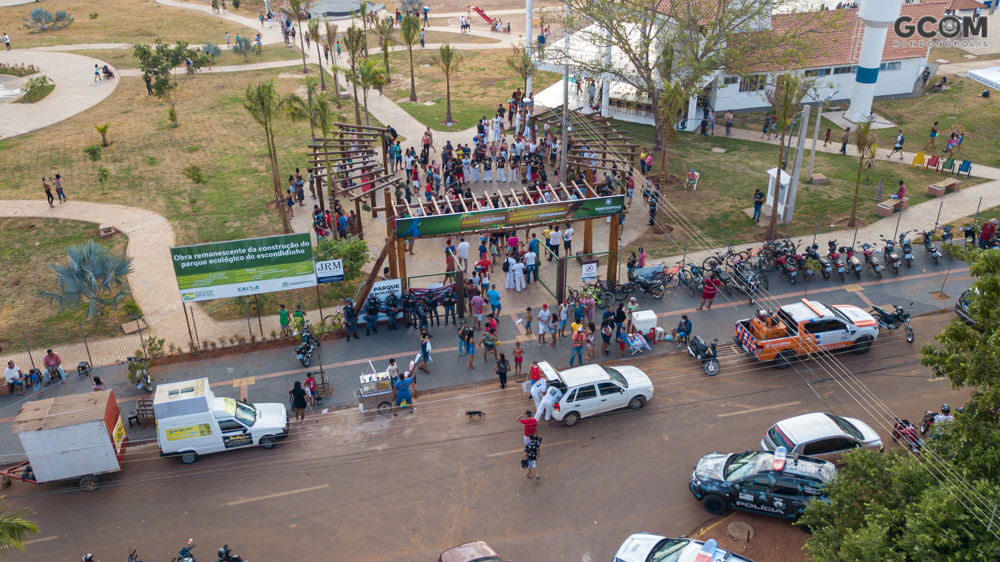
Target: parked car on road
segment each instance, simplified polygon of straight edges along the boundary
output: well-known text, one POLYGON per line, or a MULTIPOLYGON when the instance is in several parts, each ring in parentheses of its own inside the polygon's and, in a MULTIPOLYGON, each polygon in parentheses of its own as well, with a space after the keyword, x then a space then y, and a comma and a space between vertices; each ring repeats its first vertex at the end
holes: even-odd
POLYGON ((437 562, 502 562, 500 556, 484 541, 475 541, 453 547, 441 553, 437 562))
POLYGON ((789 452, 818 458, 835 463, 839 462, 843 454, 862 447, 874 451, 882 451, 883 444, 878 434, 869 426, 860 420, 853 418, 844 418, 828 413, 810 413, 780 421, 768 430, 761 442, 761 450, 772 452, 783 446, 789 452))
MULTIPOLYGON (((752 560, 739 556, 718 547, 714 544, 710 544, 706 547, 702 541, 685 538, 668 538, 648 533, 638 533, 632 535, 624 542, 615 555, 614 562, 696 562, 699 553, 706 549, 705 556, 710 556, 705 562, 753 562, 752 560)), ((715 543, 713 539, 708 543, 715 543)))
POLYGON ((557 386, 563 393, 563 397, 555 406, 554 417, 570 427, 583 418, 622 408, 640 409, 653 397, 653 386, 648 376, 638 368, 629 366, 606 367, 599 364, 592 364, 557 372, 548 362, 540 362, 539 366, 549 385, 557 386))
POLYGON ((975 321, 971 317, 969 313, 969 307, 971 298, 977 294, 974 289, 970 289, 963 292, 958 299, 956 303, 955 310, 956 314, 967 324, 974 325, 975 321))

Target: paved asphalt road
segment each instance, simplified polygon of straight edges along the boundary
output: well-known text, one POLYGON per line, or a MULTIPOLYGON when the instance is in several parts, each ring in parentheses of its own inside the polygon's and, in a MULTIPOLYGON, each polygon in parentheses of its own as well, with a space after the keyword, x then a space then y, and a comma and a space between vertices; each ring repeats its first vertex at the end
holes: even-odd
POLYGON ((142 559, 157 561, 173 558, 188 538, 195 538, 197 559, 214 559, 216 549, 226 542, 252 560, 350 560, 431 561, 442 549, 468 540, 486 539, 510 561, 608 560, 630 532, 646 531, 675 536, 689 533, 712 519, 686 488, 690 471, 700 456, 711 451, 738 451, 757 446, 765 430, 779 419, 806 412, 827 410, 864 419, 891 444, 890 432, 871 401, 846 390, 862 383, 895 414, 915 420, 924 409, 963 403, 968 393, 952 390, 945 380, 929 381, 929 371, 919 365, 919 347, 952 318, 951 313, 922 317, 914 323, 918 341, 908 345, 900 332, 883 334, 867 356, 839 355, 839 360, 856 374, 857 380, 833 379, 818 360, 810 360, 783 371, 754 363, 729 349, 718 376, 708 379, 691 359, 680 354, 646 357, 630 362, 649 372, 656 388, 655 398, 642 410, 621 412, 586 420, 571 428, 560 425, 542 426, 541 481, 528 481, 519 467, 522 445, 517 415, 531 402, 516 390, 482 386, 475 389, 429 393, 417 399, 416 414, 362 419, 356 409, 335 411, 293 427, 290 438, 275 451, 245 450, 203 458, 192 467, 158 457, 155 445, 134 448, 123 471, 106 479, 98 491, 86 494, 69 485, 32 486, 18 482, 7 491, 10 508, 30 507, 41 528, 40 538, 11 560, 75 561, 87 551, 104 560, 126 559, 127 549, 138 548, 142 559), (465 418, 465 409, 486 410, 485 418, 465 418))

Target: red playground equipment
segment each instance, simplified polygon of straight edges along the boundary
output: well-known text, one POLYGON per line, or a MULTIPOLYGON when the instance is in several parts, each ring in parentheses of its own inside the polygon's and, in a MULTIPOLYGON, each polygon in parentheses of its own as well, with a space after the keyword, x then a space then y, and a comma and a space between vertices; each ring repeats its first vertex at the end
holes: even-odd
POLYGON ((482 17, 489 25, 494 25, 495 20, 487 16, 483 10, 476 6, 472 6, 472 10, 482 17))

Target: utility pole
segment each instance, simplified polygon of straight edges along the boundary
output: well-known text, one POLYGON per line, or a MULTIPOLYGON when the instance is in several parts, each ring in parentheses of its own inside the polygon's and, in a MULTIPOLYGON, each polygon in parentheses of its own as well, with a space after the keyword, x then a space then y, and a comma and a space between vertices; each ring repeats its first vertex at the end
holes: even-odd
POLYGON ((840 90, 835 91, 824 99, 820 99, 816 88, 813 88, 813 96, 819 104, 816 121, 809 165, 807 176, 807 181, 812 183, 812 173, 821 122, 822 116, 822 111, 825 106, 840 90))
MULTIPOLYGON (((785 223, 790 223, 793 219, 795 203, 804 150, 810 111, 811 107, 808 105, 804 105, 800 123, 796 154, 792 168, 788 191, 786 198, 784 217, 782 217, 785 223)), ((780 170, 779 172, 779 186, 780 184, 780 170)))
POLYGON ((559 177, 564 184, 567 180, 567 169, 569 114, 569 63, 568 54, 570 42, 570 37, 568 31, 568 21, 570 14, 570 9, 569 0, 566 0, 565 5, 564 42, 563 108, 562 119, 560 149, 560 160, 559 177))
MULTIPOLYGON (((526 0, 525 39, 525 52, 529 58, 532 56, 533 36, 533 0, 526 0)), ((524 95, 533 99, 532 88, 532 77, 529 73, 527 77, 525 86, 526 90, 524 95)))

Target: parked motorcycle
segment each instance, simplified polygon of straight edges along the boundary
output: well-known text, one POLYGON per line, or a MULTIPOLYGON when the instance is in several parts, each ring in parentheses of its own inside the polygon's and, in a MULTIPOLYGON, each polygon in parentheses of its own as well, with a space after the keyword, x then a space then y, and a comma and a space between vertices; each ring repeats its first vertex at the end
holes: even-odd
POLYGON ((681 281, 687 289, 690 295, 694 296, 702 290, 704 282, 704 274, 699 266, 692 264, 688 264, 686 270, 681 271, 681 281))
POLYGON ((797 268, 803 279, 807 282, 811 281, 812 272, 807 263, 807 257, 803 254, 795 253, 792 258, 795 262, 797 268))
POLYGON ((961 228, 965 241, 965 248, 968 249, 975 248, 977 244, 978 234, 977 230, 974 225, 961 228))
POLYGON ((808 246, 806 249, 805 255, 807 259, 815 260, 820 263, 820 271, 824 279, 829 279, 833 270, 833 265, 830 259, 827 258, 820 255, 818 251, 818 244, 813 244, 812 246, 808 246))
POLYGON ((797 261, 794 260, 794 257, 789 250, 786 250, 776 256, 776 266, 780 275, 785 276, 788 278, 791 284, 795 284, 798 273, 798 268, 797 261))
POLYGON ((886 238, 882 237, 881 240, 884 243, 883 254, 887 262, 892 268, 894 274, 898 274, 900 261, 900 257, 895 250, 895 242, 886 238))
POLYGON ((839 276, 841 281, 845 281, 845 275, 846 269, 845 264, 840 252, 839 252, 836 244, 836 240, 830 240, 828 243, 828 251, 827 258, 831 261, 839 276))
POLYGON ((133 550, 130 554, 127 562, 141 562, 139 558, 136 553, 137 551, 138 550, 134 549, 133 550))
POLYGON ((954 235, 950 226, 942 226, 942 244, 951 244, 954 237, 954 235))
POLYGON ((874 252, 872 246, 866 242, 862 244, 863 255, 868 268, 872 269, 878 279, 882 279, 882 266, 878 258, 874 256, 874 252))
POLYGON ((921 234, 926 252, 926 255, 931 257, 936 265, 941 255, 933 241, 933 231, 923 231, 921 234))
POLYGON ((132 381, 136 386, 136 388, 148 392, 152 392, 152 386, 151 384, 152 378, 149 373, 149 369, 148 358, 127 357, 130 371, 134 373, 134 377, 132 381))
POLYGON ((635 289, 642 293, 647 293, 657 299, 662 299, 665 294, 664 285, 662 280, 653 280, 643 276, 639 276, 634 280, 635 289))
POLYGON ((304 367, 308 367, 311 361, 311 356, 320 345, 319 343, 311 333, 307 321, 301 329, 301 344, 295 349, 296 357, 304 367))
POLYGON ((170 561, 172 562, 196 562, 191 552, 195 546, 193 539, 189 539, 186 546, 180 550, 178 556, 170 561))
POLYGON ((903 254, 903 258, 906 262, 908 268, 912 267, 912 263, 914 259, 912 248, 912 243, 908 235, 910 231, 906 231, 899 234, 899 244, 903 254))
POLYGON ((903 441, 905 446, 915 453, 919 453, 923 445, 923 441, 917 433, 917 430, 913 424, 905 419, 901 420, 896 418, 892 432, 892 436, 895 441, 903 441))
POLYGON ((757 294, 760 289, 760 279, 759 275, 766 278, 766 274, 762 272, 758 273, 750 264, 739 260, 734 267, 735 273, 732 277, 733 283, 735 287, 745 293, 749 298, 749 304, 754 304, 757 294))
POLYGON ((849 247, 843 246, 838 250, 846 256, 846 263, 849 269, 854 271, 856 278, 860 279, 862 268, 861 260, 855 256, 855 251, 853 246, 849 247))
POLYGON ((889 330, 895 330, 902 327, 909 343, 914 342, 914 333, 910 321, 913 303, 911 302, 908 310, 898 306, 894 306, 895 312, 891 313, 877 306, 873 306, 871 313, 881 328, 889 330))
POLYGON ((710 376, 716 375, 719 370, 717 347, 718 339, 714 340, 712 344, 707 344, 701 336, 694 335, 690 338, 687 348, 690 356, 700 361, 706 374, 710 376))
POLYGON ((234 554, 232 550, 228 546, 228 544, 226 544, 218 550, 218 562, 249 562, 249 560, 234 554))

